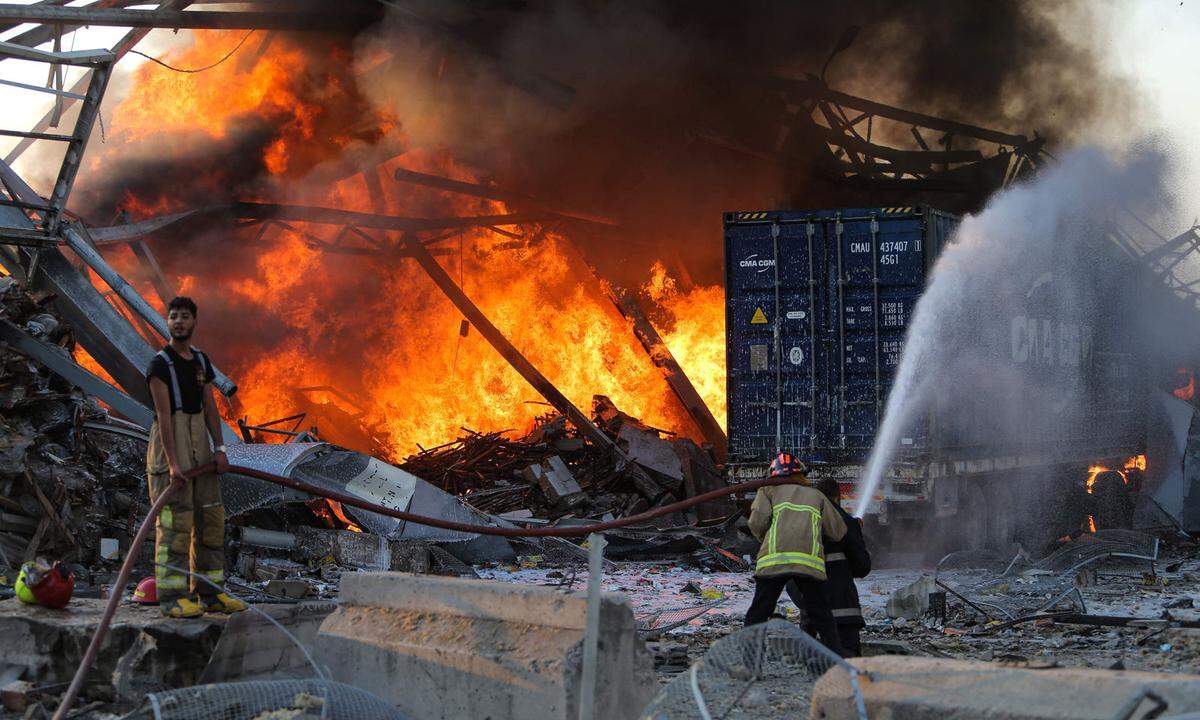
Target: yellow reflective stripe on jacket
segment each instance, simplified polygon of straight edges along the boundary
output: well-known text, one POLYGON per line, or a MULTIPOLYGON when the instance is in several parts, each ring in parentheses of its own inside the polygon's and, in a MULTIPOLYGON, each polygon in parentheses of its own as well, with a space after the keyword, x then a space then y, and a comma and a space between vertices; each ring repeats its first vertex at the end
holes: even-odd
POLYGON ((797 564, 812 568, 825 573, 825 561, 821 552, 821 511, 819 507, 811 505, 783 502, 772 506, 772 522, 767 535, 767 553, 758 558, 755 571, 775 566, 789 564, 797 564), (778 552, 776 546, 776 536, 780 515, 786 511, 809 513, 812 530, 812 552, 778 552))
POLYGON ((756 564, 756 570, 761 570, 766 568, 780 565, 797 564, 825 572, 825 565, 819 556, 798 552, 785 552, 783 553, 772 553, 759 558, 756 564))

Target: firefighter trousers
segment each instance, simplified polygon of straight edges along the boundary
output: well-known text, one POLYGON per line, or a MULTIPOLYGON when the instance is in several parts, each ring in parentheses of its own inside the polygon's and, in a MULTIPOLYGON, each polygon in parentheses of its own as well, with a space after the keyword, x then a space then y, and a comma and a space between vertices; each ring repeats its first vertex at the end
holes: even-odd
MULTIPOLYGON (((164 605, 186 595, 198 595, 207 600, 216 597, 224 581, 224 546, 225 514, 218 475, 210 473, 186 481, 183 487, 174 493, 157 517, 155 549, 156 587, 159 602, 164 605)), ((172 415, 176 456, 183 471, 211 462, 213 455, 203 414, 177 412, 172 415)), ((151 428, 147 465, 150 498, 153 503, 170 484, 169 466, 156 422, 151 428)))
POLYGON ((774 611, 778 601, 790 581, 794 580, 796 590, 804 604, 800 608, 822 643, 840 656, 845 656, 836 625, 827 601, 821 592, 821 583, 826 582, 804 575, 755 577, 755 593, 745 618, 745 626, 767 622, 774 611))

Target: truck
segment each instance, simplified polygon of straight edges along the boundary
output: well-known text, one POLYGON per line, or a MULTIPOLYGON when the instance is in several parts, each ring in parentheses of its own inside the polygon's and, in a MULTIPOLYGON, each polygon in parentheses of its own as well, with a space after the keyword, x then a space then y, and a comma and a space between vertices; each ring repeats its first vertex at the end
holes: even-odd
MULTIPOLYGON (((953 240, 960 218, 924 205, 787 211, 732 212, 724 214, 729 472, 733 482, 760 477, 773 455, 787 450, 807 464, 809 478, 836 477, 848 508, 857 504, 864 472, 904 350, 907 329, 941 251, 953 240)), ((1098 468, 1118 468, 1130 492, 1136 490, 1136 465, 1145 466, 1145 377, 1124 323, 1097 320, 1096 309, 1129 289, 1105 285, 1120 282, 1120 273, 1098 272, 1095 288, 1087 287, 1089 313, 1047 315, 1057 298, 1053 268, 1032 268, 1003 281, 1003 311, 982 319, 971 349, 994 359, 992 374, 1021 373, 1028 398, 1000 397, 1012 389, 999 381, 952 394, 954 407, 939 399, 902 429, 895 457, 878 487, 866 519, 868 533, 883 543, 896 536, 926 538, 939 547, 1005 546, 1014 539, 1043 544, 1087 521, 1089 489, 1098 468), (1028 399, 1029 416, 997 418, 996 407, 1022 408, 1028 399), (1061 394, 1063 402, 1048 407, 1047 393, 1061 394)), ((1120 262, 1100 256, 1070 262, 1120 262)))

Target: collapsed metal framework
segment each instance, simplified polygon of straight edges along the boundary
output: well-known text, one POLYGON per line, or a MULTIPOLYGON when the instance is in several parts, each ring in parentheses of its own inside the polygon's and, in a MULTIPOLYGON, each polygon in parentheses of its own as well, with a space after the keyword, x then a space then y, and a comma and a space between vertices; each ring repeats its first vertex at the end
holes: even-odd
POLYGON ((815 77, 797 80, 773 77, 768 85, 785 99, 786 109, 782 121, 784 127, 775 150, 785 155, 824 146, 829 152, 823 163, 830 174, 847 184, 876 191, 943 192, 982 195, 1027 175, 1045 161, 1044 138, 1011 134, 907 110, 832 89, 815 77), (916 146, 913 150, 896 147, 900 139, 909 135, 916 146))
POLYGON ((45 140, 66 143, 66 151, 49 198, 21 197, 7 173, 0 179, 8 192, 8 198, 0 200, 0 204, 38 213, 39 221, 35 232, 22 228, 5 228, 3 238, 18 244, 37 248, 54 245, 64 209, 99 111, 100 104, 116 58, 114 54, 106 50, 64 51, 46 51, 0 41, 0 56, 45 63, 51 65, 51 79, 58 79, 57 86, 43 87, 15 84, 25 89, 55 95, 58 111, 50 118, 55 126, 61 114, 61 100, 66 97, 81 101, 82 106, 71 134, 0 129, 0 136, 16 137, 32 140, 45 140), (83 95, 61 90, 61 65, 87 68, 87 87, 83 95))
POLYGON ((1129 222, 1113 222, 1110 227, 1109 238, 1132 257, 1138 260, 1163 282, 1172 292, 1190 302, 1196 309, 1200 309, 1200 225, 1196 225, 1169 239, 1165 237, 1137 215, 1128 211, 1123 213, 1129 222))

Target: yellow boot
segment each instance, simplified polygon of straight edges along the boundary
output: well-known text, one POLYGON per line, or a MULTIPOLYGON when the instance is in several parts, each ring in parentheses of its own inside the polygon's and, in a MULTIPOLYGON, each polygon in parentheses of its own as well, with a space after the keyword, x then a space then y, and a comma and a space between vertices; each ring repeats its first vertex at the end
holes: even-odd
POLYGON ((233 597, 225 593, 220 593, 213 598, 206 601, 205 608, 206 612, 214 612, 231 614, 246 610, 248 606, 244 601, 233 597))
POLYGON ((197 599, 189 597, 182 597, 161 606, 161 610, 164 616, 172 618, 194 618, 202 616, 205 611, 205 607, 197 599))

